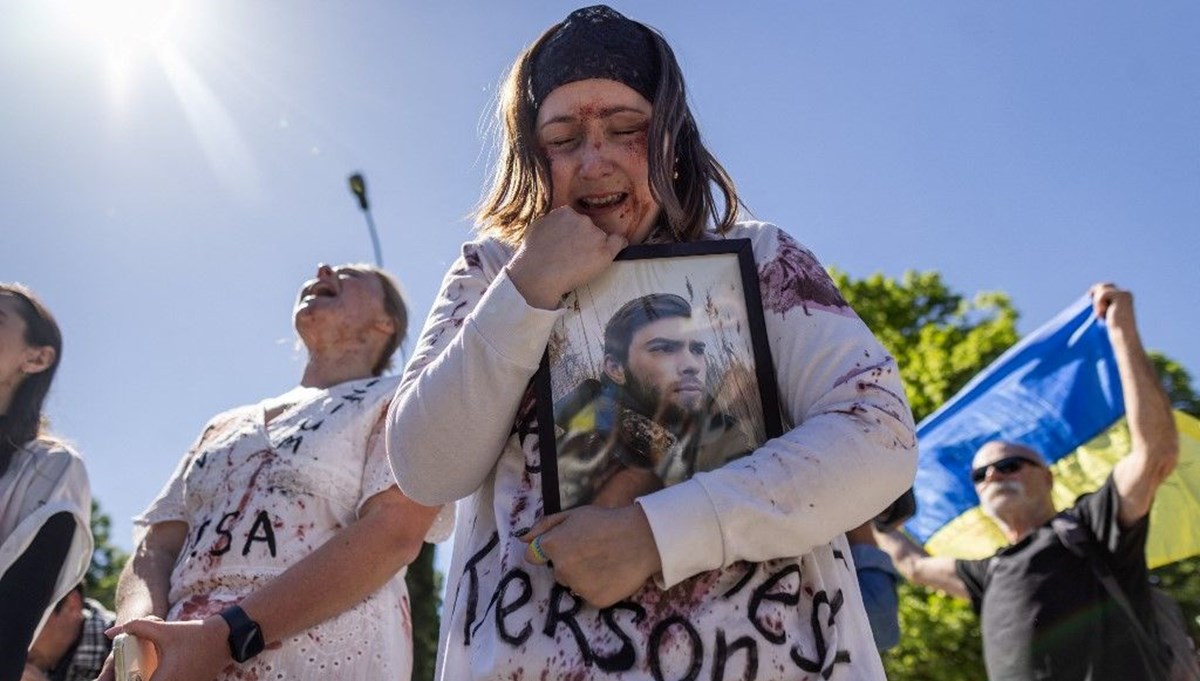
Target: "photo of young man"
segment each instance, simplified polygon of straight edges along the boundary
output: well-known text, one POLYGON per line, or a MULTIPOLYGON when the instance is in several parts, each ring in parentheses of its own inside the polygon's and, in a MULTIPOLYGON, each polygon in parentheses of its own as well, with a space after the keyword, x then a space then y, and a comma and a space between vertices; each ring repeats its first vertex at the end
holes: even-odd
POLYGON ((706 334, 686 298, 672 293, 651 293, 628 301, 613 314, 604 327, 602 367, 599 377, 586 379, 555 404, 555 418, 560 435, 557 441, 560 497, 563 509, 586 503, 615 507, 630 503, 637 497, 690 478, 696 471, 714 468, 749 451, 754 446, 736 425, 735 417, 714 408, 713 389, 719 377, 711 375, 706 334))

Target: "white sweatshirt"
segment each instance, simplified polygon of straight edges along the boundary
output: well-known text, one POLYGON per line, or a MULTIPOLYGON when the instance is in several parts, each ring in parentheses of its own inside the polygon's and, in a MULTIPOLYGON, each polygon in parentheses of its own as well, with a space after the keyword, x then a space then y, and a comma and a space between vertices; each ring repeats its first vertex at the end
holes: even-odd
POLYGON ((651 525, 662 563, 662 577, 613 607, 597 612, 554 582, 551 569, 527 565, 515 532, 531 527, 542 514, 537 428, 529 387, 559 313, 529 307, 505 273, 514 250, 490 238, 468 243, 447 275, 388 415, 388 455, 402 490, 417 502, 434 506, 461 499, 438 657, 441 680, 471 679, 882 679, 884 675, 863 606, 844 532, 872 518, 912 484, 917 444, 896 364, 846 303, 813 255, 772 224, 748 222, 721 238, 750 238, 760 282, 765 323, 788 432, 745 457, 638 499, 651 525))

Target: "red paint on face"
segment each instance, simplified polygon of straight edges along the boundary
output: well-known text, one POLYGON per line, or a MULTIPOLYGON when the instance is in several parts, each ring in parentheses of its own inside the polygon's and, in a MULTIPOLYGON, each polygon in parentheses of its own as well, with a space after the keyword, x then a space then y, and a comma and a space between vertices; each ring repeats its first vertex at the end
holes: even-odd
POLYGON ((639 157, 642 159, 648 159, 648 129, 639 132, 631 136, 624 146, 627 153, 634 157, 639 157))
POLYGON ((639 93, 619 82, 601 79, 591 79, 566 84, 552 91, 538 111, 537 128, 539 146, 550 167, 552 209, 566 205, 587 216, 604 232, 623 235, 632 243, 641 243, 649 233, 658 215, 659 207, 650 191, 648 165, 648 129, 653 107, 639 93))

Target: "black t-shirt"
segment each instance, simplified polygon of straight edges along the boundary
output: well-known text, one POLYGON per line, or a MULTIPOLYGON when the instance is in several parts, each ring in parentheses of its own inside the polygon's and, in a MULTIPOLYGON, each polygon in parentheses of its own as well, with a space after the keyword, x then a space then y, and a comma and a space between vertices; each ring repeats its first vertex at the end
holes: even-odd
MULTIPOLYGON (((1056 681, 1138 681, 1146 677, 1129 623, 1118 605, 1110 597, 1085 560, 1067 550, 1048 522, 1022 541, 999 550, 992 558, 973 561, 958 560, 956 567, 982 623, 985 661, 990 681, 1026 681, 1048 679, 1056 681)), ((1096 537, 1096 552, 1107 556, 1110 569, 1144 623, 1150 620, 1148 572, 1145 561, 1145 543, 1148 530, 1148 515, 1127 529, 1118 525, 1118 499, 1111 475, 1099 491, 1083 496, 1065 513, 1073 516, 1096 537)))

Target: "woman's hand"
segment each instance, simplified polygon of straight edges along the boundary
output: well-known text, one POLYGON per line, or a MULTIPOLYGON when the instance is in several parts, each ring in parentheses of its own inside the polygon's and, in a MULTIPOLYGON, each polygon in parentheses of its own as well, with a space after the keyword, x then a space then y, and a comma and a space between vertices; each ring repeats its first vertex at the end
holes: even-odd
MULTIPOLYGON (((123 632, 152 643, 157 659, 157 665, 148 681, 212 681, 220 672, 233 663, 228 644, 228 626, 220 616, 214 615, 200 621, 165 622, 157 618, 136 619, 104 632, 111 637, 123 632)), ((105 673, 111 673, 111 669, 106 662, 105 673)))
POLYGON ((607 234, 596 226, 591 219, 578 213, 568 206, 562 206, 535 221, 526 229, 521 246, 507 267, 511 281, 530 305, 538 308, 552 310, 557 308, 563 296, 601 274, 610 266, 616 256, 628 244, 624 236, 607 234))
MULTIPOLYGON (((648 520, 639 505, 634 504, 615 509, 585 506, 548 516, 537 522, 521 539, 528 544, 537 538, 541 550, 550 561, 556 580, 595 607, 607 607, 635 593, 650 578, 661 571, 661 561, 648 520)), ((526 559, 530 564, 542 564, 532 550, 527 550, 526 559)))

